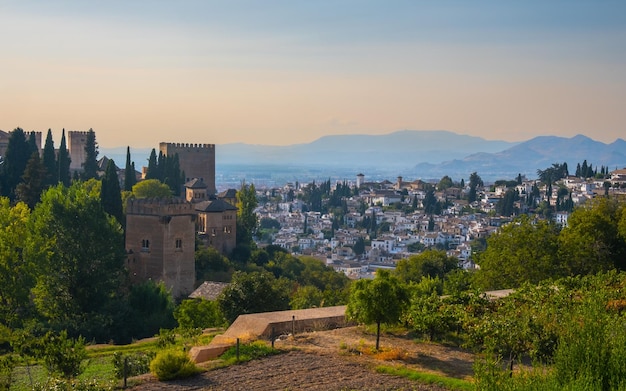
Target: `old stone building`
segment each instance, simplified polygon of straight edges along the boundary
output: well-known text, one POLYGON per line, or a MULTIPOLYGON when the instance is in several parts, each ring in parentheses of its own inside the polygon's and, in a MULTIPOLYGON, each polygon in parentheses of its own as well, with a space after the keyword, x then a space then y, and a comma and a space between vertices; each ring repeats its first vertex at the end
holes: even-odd
POLYGON ((192 204, 182 199, 132 199, 127 202, 126 233, 127 267, 135 281, 144 281, 148 280, 163 281, 174 297, 181 297, 193 292, 195 280, 195 239, 197 214, 192 204))
POLYGON ((173 143, 161 142, 159 145, 160 152, 167 156, 172 156, 178 154, 180 168, 185 174, 185 180, 189 181, 195 178, 202 180, 207 186, 207 193, 210 195, 216 195, 215 176, 215 144, 209 144, 173 143))
POLYGON ((213 247, 225 255, 231 254, 236 245, 236 228, 237 208, 222 199, 215 198, 194 204, 194 207, 197 214, 196 227, 199 239, 207 246, 213 247))

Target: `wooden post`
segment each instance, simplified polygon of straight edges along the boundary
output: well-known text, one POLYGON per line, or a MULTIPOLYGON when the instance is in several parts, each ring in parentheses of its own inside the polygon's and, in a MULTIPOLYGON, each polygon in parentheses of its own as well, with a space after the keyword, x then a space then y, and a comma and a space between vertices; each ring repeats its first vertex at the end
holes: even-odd
POLYGON ((271 333, 270 337, 271 341, 271 347, 274 348, 275 336, 275 329, 273 325, 271 328, 271 333))
POLYGON ((236 358, 237 362, 239 362, 240 356, 240 340, 241 339, 237 338, 236 343, 236 358))
POLYGON ((292 316, 292 336, 295 337, 295 316, 296 315, 292 316))

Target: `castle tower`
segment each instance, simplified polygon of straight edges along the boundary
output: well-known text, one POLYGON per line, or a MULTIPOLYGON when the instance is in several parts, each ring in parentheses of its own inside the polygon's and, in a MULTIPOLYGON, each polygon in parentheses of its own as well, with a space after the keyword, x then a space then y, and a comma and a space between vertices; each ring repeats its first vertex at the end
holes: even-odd
POLYGON ((356 188, 359 189, 362 185, 364 182, 364 174, 360 173, 355 177, 357 177, 356 182, 356 188))
POLYGON ((80 171, 83 169, 83 165, 86 159, 85 148, 88 131, 67 131, 67 144, 71 160, 70 167, 70 171, 80 171))
POLYGON ((151 280, 163 281, 175 298, 185 296, 193 291, 195 280, 195 229, 196 213, 192 204, 180 199, 131 199, 127 202, 126 235, 127 267, 136 282, 151 280))
POLYGON ((216 192, 215 179, 215 144, 168 143, 162 141, 159 145, 160 152, 167 156, 173 156, 178 153, 180 169, 185 172, 185 182, 195 178, 201 179, 207 185, 207 193, 214 196, 216 192))

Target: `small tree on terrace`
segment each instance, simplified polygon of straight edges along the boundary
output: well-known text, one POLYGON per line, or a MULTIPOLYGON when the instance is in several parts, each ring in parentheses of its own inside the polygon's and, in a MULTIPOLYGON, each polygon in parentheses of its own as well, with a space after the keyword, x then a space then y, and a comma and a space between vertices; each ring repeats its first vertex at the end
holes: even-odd
POLYGON ((402 313, 409 301, 409 296, 406 287, 400 283, 398 279, 394 277, 387 271, 379 269, 374 280, 369 280, 365 279, 357 281, 353 284, 348 302, 346 313, 348 318, 364 323, 376 323, 377 327, 376 346, 376 350, 379 350, 380 330, 381 323, 392 324, 398 323, 402 313))

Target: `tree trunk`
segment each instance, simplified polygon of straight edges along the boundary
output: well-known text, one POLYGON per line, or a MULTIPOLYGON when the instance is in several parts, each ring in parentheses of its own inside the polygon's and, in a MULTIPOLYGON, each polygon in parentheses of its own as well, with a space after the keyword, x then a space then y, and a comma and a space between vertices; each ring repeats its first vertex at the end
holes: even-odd
POLYGON ((380 322, 377 322, 377 328, 376 345, 376 349, 378 352, 379 348, 380 332, 380 322))

